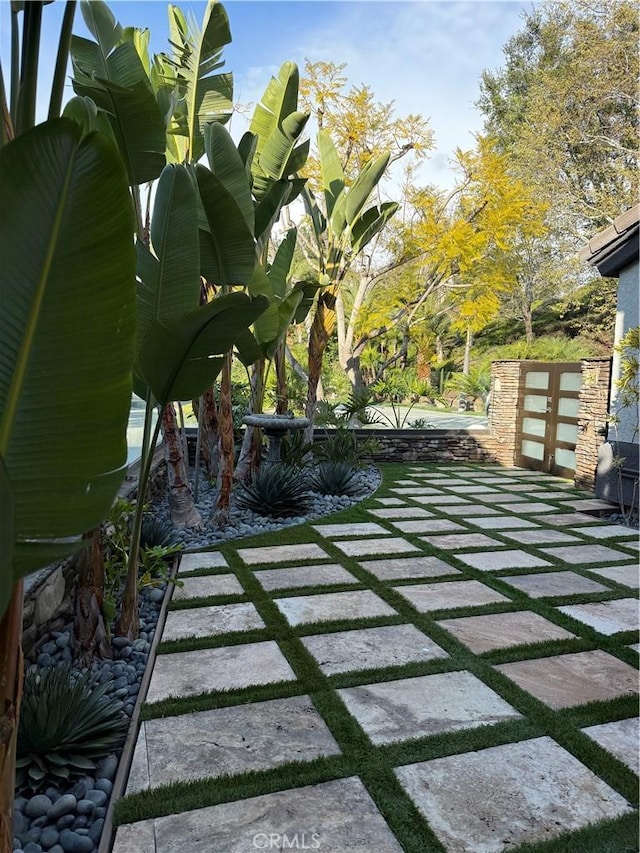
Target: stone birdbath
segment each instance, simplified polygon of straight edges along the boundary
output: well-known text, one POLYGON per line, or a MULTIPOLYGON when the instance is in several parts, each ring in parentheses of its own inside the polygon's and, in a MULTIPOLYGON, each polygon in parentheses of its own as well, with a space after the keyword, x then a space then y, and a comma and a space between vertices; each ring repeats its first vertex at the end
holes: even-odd
POLYGON ((298 418, 289 415, 251 414, 243 417, 243 423, 249 426, 260 428, 269 439, 268 455, 262 464, 268 465, 279 464, 281 460, 281 445, 283 437, 290 431, 295 431, 307 428, 310 424, 310 419, 302 417, 298 418))

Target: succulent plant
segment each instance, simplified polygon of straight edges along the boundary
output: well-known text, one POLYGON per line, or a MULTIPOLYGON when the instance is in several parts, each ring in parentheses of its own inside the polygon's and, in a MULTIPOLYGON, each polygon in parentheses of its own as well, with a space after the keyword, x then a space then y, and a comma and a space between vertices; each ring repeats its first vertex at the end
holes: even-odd
POLYGON ((261 515, 280 517, 303 515, 311 505, 307 477, 297 468, 281 465, 264 466, 254 475, 250 482, 245 484, 239 489, 236 499, 238 505, 261 515))
POLYGON ((310 476, 310 483, 312 488, 323 495, 341 495, 352 496, 362 491, 362 484, 356 468, 345 462, 329 462, 321 462, 310 476))
POLYGON ((146 515, 143 519, 141 531, 140 547, 142 550, 156 546, 168 547, 176 544, 177 540, 175 529, 172 524, 162 519, 152 515, 146 515))
POLYGON ((35 791, 49 784, 56 784, 96 768, 94 760, 106 756, 121 744, 128 724, 116 702, 106 696, 108 682, 95 686, 90 671, 74 679, 68 666, 28 672, 25 678, 17 741, 16 786, 20 791, 29 788, 35 791))

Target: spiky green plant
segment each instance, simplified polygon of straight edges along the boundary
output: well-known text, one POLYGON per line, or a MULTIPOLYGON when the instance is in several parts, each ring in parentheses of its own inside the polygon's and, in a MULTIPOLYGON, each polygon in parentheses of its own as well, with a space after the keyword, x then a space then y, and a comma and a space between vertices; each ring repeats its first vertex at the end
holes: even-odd
POLYGON ((311 474, 309 480, 312 488, 323 495, 338 495, 353 496, 362 491, 362 484, 356 468, 346 462, 322 462, 311 474))
POLYGON ((143 518, 140 539, 140 546, 142 550, 159 546, 167 548, 176 545, 178 541, 176 535, 175 529, 171 523, 163 519, 150 515, 143 518))
POLYGON ((257 514, 275 517, 283 517, 301 515, 306 512, 310 504, 308 480, 298 468, 281 465, 264 466, 253 476, 250 482, 245 484, 239 489, 236 499, 239 506, 249 509, 257 514))
POLYGON ((69 665, 61 667, 28 672, 25 678, 17 743, 16 786, 19 791, 29 788, 35 791, 49 784, 56 784, 95 769, 95 760, 106 756, 121 744, 127 728, 127 721, 117 704, 105 695, 109 684, 94 685, 90 671, 73 680, 69 665))

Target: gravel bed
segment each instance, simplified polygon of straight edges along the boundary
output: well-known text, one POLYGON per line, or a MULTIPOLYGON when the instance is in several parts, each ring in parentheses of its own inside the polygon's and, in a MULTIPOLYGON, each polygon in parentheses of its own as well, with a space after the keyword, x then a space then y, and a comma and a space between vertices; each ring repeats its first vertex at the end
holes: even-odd
MULTIPOLYGON (((97 850, 120 757, 118 750, 99 761, 95 774, 83 776, 59 788, 50 786, 30 797, 18 796, 14 802, 13 853, 93 853, 97 850)), ((108 682, 107 694, 119 704, 124 715, 131 717, 147 662, 166 586, 144 589, 139 598, 140 633, 138 639, 132 642, 120 636, 112 639, 113 660, 94 660, 91 670, 98 683, 108 682)), ((316 519, 359 502, 376 490, 381 478, 377 468, 370 466, 359 470, 362 489, 356 497, 342 497, 314 495, 306 516, 278 519, 267 518, 232 505, 228 524, 223 528, 210 524, 199 530, 177 530, 176 537, 186 550, 210 547, 228 540, 267 532, 316 519)), ((69 622, 62 631, 51 632, 40 646, 34 667, 38 669, 73 664, 73 656, 70 642, 74 623, 69 622)), ((214 511, 215 492, 206 479, 201 479, 197 507, 206 523, 214 511)), ((155 515, 169 522, 168 496, 152 508, 155 515)))

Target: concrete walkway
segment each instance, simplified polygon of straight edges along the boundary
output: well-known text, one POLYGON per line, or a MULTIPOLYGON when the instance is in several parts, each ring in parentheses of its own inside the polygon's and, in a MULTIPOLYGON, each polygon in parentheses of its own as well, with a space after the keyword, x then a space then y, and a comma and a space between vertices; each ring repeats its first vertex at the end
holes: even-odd
POLYGON ((276 546, 229 543, 217 551, 183 556, 179 571, 183 586, 175 590, 154 669, 125 798, 139 803, 145 818, 118 827, 113 853, 249 853, 258 849, 317 849, 325 853, 395 853, 402 850, 491 853, 581 830, 591 823, 633 813, 630 793, 638 767, 638 720, 623 698, 637 692, 638 614, 638 538, 633 531, 580 512, 605 505, 575 492, 566 481, 523 470, 491 467, 414 465, 361 506, 354 524, 328 518, 308 527, 284 529, 276 546), (158 807, 150 795, 168 785, 174 786, 158 807), (194 779, 204 783, 195 795, 194 779))

